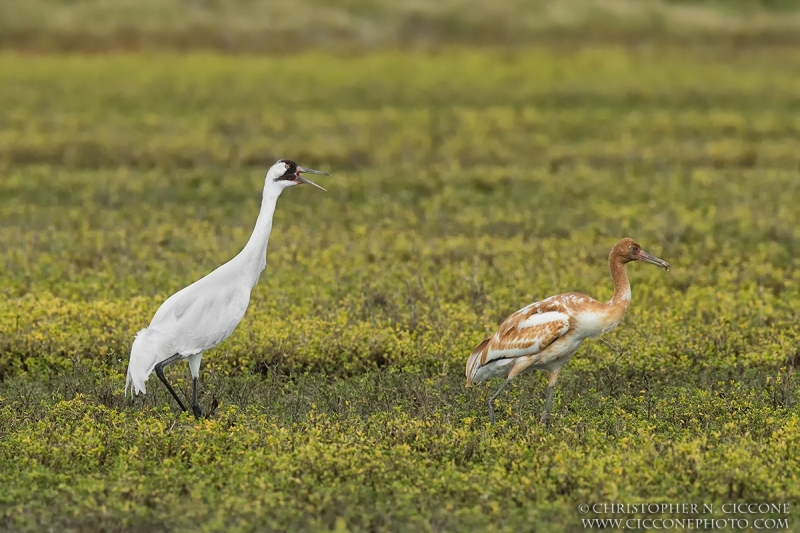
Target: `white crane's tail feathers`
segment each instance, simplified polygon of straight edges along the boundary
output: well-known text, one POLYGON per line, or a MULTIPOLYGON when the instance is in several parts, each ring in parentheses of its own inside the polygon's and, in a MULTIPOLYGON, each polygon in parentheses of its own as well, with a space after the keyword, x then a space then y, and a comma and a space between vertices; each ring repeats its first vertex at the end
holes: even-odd
POLYGON ((155 330, 146 328, 138 332, 133 342, 126 379, 125 392, 126 397, 130 386, 132 397, 139 393, 146 393, 145 383, 158 361, 167 358, 171 353, 169 343, 166 336, 155 330))

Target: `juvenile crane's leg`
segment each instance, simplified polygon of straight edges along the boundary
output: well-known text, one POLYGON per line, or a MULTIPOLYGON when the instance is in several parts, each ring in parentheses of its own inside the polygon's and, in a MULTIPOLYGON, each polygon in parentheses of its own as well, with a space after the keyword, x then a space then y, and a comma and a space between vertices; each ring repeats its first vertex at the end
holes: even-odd
POLYGON ((507 386, 511 381, 512 378, 507 378, 504 382, 500 387, 490 398, 487 402, 489 412, 489 416, 491 425, 495 426, 494 402, 500 394, 507 386))
POLYGON ((181 354, 176 354, 155 365, 155 370, 158 377, 167 388, 175 400, 183 411, 187 411, 187 409, 177 395, 173 388, 166 379, 163 371, 164 367, 182 359, 181 354))
POLYGON ((489 412, 491 424, 495 426, 494 407, 494 401, 513 379, 529 368, 534 361, 535 360, 530 357, 518 359, 510 371, 506 380, 496 392, 488 401, 489 412))
POLYGON ((548 386, 546 394, 545 406, 542 415, 541 419, 541 423, 549 426, 549 413, 552 402, 553 391, 560 369, 558 369, 550 373, 548 381, 548 386))
POLYGON ((546 393, 545 407, 541 417, 541 423, 549 426, 549 412, 552 401, 553 386, 548 386, 546 393))

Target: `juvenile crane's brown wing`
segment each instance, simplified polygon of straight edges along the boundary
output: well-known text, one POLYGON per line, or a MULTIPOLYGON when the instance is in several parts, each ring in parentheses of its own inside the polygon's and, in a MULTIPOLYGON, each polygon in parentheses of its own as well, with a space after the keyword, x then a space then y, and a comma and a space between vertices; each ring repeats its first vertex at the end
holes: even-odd
POLYGON ((468 359, 466 369, 467 381, 469 385, 479 368, 497 359, 510 359, 537 354, 566 333, 570 327, 569 316, 558 302, 546 301, 532 304, 512 314, 501 324, 496 333, 478 345, 468 359))

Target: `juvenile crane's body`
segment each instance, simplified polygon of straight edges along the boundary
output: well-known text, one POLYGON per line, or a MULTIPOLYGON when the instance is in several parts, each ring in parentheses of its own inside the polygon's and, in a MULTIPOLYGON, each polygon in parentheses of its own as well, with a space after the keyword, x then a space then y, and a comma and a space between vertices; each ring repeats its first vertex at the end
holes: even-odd
POLYGON ((170 296, 158 309, 148 327, 138 332, 133 343, 127 374, 125 393, 130 385, 132 394, 146 393, 145 383, 153 369, 182 409, 186 408, 164 376, 163 367, 180 360, 187 358, 193 380, 193 413, 198 417, 202 414, 197 399, 197 384, 202 354, 220 343, 233 333, 247 310, 251 292, 266 265, 266 253, 275 207, 279 196, 286 187, 304 182, 322 188, 299 174, 305 172, 319 174, 325 173, 301 167, 289 160, 280 160, 270 168, 266 176, 261 208, 251 237, 241 252, 206 276, 170 296))
POLYGON ((553 390, 560 370, 577 351, 584 339, 601 335, 615 328, 623 320, 631 301, 631 290, 625 267, 626 262, 641 260, 669 270, 670 265, 662 260, 647 253, 631 239, 622 239, 613 248, 609 257, 609 267, 615 288, 613 297, 609 302, 603 303, 581 293, 568 293, 557 295, 529 305, 510 315, 500 326, 496 332, 477 346, 468 359, 466 366, 467 387, 478 384, 492 377, 505 377, 505 381, 488 402, 490 421, 495 424, 494 401, 513 378, 525 372, 536 370, 544 370, 550 372, 542 423, 548 422, 553 390))

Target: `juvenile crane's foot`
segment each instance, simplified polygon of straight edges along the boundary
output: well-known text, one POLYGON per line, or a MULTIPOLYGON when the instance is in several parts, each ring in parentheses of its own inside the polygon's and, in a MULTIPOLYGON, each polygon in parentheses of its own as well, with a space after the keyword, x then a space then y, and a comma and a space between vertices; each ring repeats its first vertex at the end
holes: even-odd
POLYGON ((494 403, 493 399, 490 399, 487 403, 488 407, 489 417, 491 425, 494 426, 495 424, 494 403))
POLYGON ((540 423, 548 428, 549 428, 550 424, 550 422, 549 413, 545 411, 546 412, 543 412, 541 417, 540 419, 540 423))

